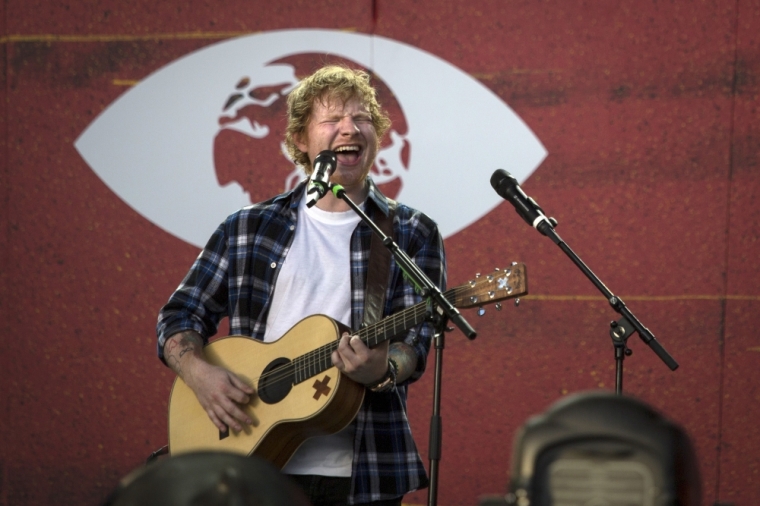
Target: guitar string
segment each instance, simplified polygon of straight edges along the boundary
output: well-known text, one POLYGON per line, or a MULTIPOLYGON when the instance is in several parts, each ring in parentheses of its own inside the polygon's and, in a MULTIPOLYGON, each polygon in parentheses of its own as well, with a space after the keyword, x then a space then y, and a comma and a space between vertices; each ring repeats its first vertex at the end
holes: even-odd
MULTIPOLYGON (((288 381, 300 373, 303 380, 293 382, 296 384, 315 375, 320 372, 332 367, 331 361, 328 367, 318 370, 320 356, 324 363, 338 347, 338 341, 333 341, 296 358, 286 366, 281 367, 251 379, 255 384, 267 378, 267 384, 271 385, 283 380, 288 381), (315 373, 311 373, 312 365, 315 369, 315 373)), ((405 310, 390 316, 371 326, 364 329, 360 329, 357 333, 364 342, 369 345, 369 339, 374 336, 366 334, 374 334, 377 345, 378 329, 390 326, 395 329, 400 320, 403 326, 408 319, 415 321, 427 312, 427 302, 423 301, 405 310)), ((450 290, 445 293, 447 298, 458 296, 463 292, 470 291, 473 287, 463 285, 450 290)), ((410 327, 405 327, 390 336, 391 337, 410 327)))
MULTIPOLYGON (((280 381, 294 379, 298 377, 303 378, 293 382, 297 384, 331 367, 331 353, 337 349, 339 342, 336 340, 295 358, 287 365, 250 379, 255 383, 259 383, 263 379, 267 379, 267 384, 272 385, 280 381), (321 364, 329 364, 328 366, 320 369, 321 364), (311 373, 313 367, 315 372, 311 373)), ((389 336, 392 337, 425 319, 417 320, 427 312, 427 302, 423 301, 405 310, 390 316, 364 329, 360 329, 357 333, 364 343, 370 346, 370 338, 375 337, 374 346, 388 338, 377 341, 378 335, 386 335, 388 326, 395 330, 399 322, 404 327, 389 336), (406 327, 408 319, 415 322, 406 327)), ((471 291, 474 287, 467 285, 461 285, 444 293, 447 298, 461 296, 461 292, 471 291)), ((497 302, 497 299, 487 301, 488 303, 497 302)))
MULTIPOLYGON (((282 380, 289 381, 298 378, 294 383, 298 383, 332 367, 331 355, 338 347, 338 341, 334 341, 297 357, 287 365, 278 368, 272 371, 250 379, 256 384, 264 378, 270 386, 282 380), (330 364, 326 367, 319 367, 324 364, 330 364)), ((419 303, 401 314, 393 315, 378 323, 377 327, 362 329, 357 333, 365 344, 370 345, 372 336, 376 342, 371 344, 375 345, 383 341, 377 341, 378 334, 382 334, 386 332, 378 332, 375 328, 388 327, 395 329, 400 321, 404 327, 406 321, 421 322, 426 311, 426 303, 419 303)), ((410 327, 406 326, 389 337, 391 337, 410 327)))

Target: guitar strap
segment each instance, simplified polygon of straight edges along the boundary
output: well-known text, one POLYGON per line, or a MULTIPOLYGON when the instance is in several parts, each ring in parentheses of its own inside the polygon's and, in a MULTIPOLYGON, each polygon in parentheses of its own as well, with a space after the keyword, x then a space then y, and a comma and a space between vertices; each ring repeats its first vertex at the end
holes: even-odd
MULTIPOLYGON (((379 321, 382 317, 389 277, 391 258, 391 251, 383 245, 377 234, 373 233, 371 239, 370 251, 364 303, 363 327, 379 321)), ((375 222, 384 234, 393 238, 393 221, 397 203, 391 199, 387 199, 389 208, 388 216, 379 211, 375 222)))

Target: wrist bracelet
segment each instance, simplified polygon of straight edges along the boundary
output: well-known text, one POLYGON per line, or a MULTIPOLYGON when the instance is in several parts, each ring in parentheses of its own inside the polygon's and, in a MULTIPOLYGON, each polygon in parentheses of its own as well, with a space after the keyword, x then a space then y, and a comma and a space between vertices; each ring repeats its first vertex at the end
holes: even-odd
POLYGON ((368 389, 376 393, 389 391, 396 387, 397 366, 395 362, 389 358, 388 363, 388 369, 385 375, 376 383, 367 386, 368 389))

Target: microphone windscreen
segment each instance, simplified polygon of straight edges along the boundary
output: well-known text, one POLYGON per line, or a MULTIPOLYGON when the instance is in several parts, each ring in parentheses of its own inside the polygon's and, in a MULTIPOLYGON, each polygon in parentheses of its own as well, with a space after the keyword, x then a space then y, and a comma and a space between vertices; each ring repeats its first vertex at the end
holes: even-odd
POLYGON ((331 174, 335 169, 337 165, 337 158, 335 152, 331 150, 323 150, 316 156, 313 165, 315 169, 323 165, 327 167, 328 174, 331 174))
POLYGON ((516 179, 507 171, 503 169, 497 169, 492 175, 490 179, 491 185, 497 193, 501 196, 506 199, 507 198, 506 191, 506 185, 512 183, 517 185, 516 179))

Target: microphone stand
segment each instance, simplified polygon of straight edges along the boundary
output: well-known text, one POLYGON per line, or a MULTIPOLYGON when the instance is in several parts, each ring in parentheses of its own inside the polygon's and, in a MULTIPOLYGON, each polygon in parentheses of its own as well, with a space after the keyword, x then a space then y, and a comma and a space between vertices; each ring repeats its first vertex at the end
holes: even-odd
POLYGON ((346 202, 360 217, 382 240, 383 245, 390 250, 402 271, 414 285, 416 289, 423 297, 428 299, 428 315, 436 329, 434 342, 435 351, 434 398, 433 414, 431 418, 429 442, 430 480, 428 495, 428 506, 435 506, 437 502, 437 494, 439 467, 442 442, 442 420, 440 414, 442 367, 444 343, 444 330, 446 330, 446 322, 450 320, 471 340, 476 338, 476 332, 453 305, 447 300, 440 290, 429 278, 393 240, 384 233, 347 195, 343 187, 338 184, 331 184, 330 187, 336 197, 346 202))
MULTIPOLYGON (((615 390, 618 395, 622 394, 623 378, 623 363, 625 356, 629 356, 633 353, 627 346, 627 339, 633 332, 637 332, 644 343, 648 345, 661 360, 673 371, 680 366, 656 339, 649 329, 644 326, 628 308, 620 297, 614 295, 604 284, 561 238, 554 229, 558 222, 553 218, 548 218, 540 211, 539 216, 534 224, 535 228, 542 234, 549 237, 573 262, 600 291, 614 310, 622 316, 621 320, 610 322, 610 335, 613 341, 616 366, 616 386, 615 390)), ((536 206, 536 210, 541 211, 540 207, 536 206)))
POLYGON ((442 445, 442 418, 440 414, 443 355, 443 350, 445 346, 446 319, 440 319, 433 341, 435 352, 434 383, 433 409, 430 422, 428 455, 430 471, 430 481, 428 489, 428 506, 436 506, 437 502, 439 469, 442 445))

